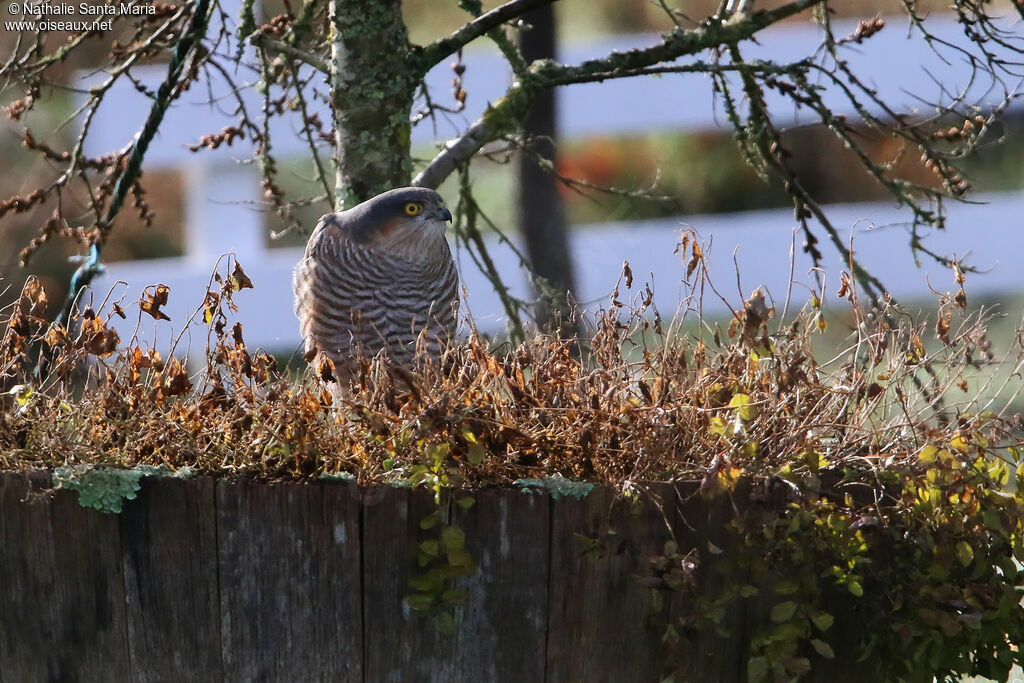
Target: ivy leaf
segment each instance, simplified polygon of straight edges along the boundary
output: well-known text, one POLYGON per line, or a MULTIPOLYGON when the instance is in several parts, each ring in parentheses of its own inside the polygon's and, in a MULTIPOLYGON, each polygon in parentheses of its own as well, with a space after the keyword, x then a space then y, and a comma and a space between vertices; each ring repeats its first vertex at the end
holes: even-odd
POLYGON ((789 621, 795 614, 797 607, 797 602, 791 601, 785 601, 774 606, 771 611, 770 616, 771 621, 778 623, 789 621))
POLYGON ((756 418, 758 413, 758 407, 752 404, 752 398, 748 395, 743 393, 734 395, 727 407, 736 409, 741 420, 746 421, 752 420, 756 418))
POLYGON ((443 589, 445 576, 442 571, 436 569, 417 576, 411 577, 408 582, 410 587, 422 593, 437 594, 443 589))
POLYGON ((954 449, 962 453, 969 451, 969 443, 966 437, 962 433, 958 432, 950 441, 950 446, 954 449))
POLYGON ((827 659, 834 659, 835 655, 834 651, 830 645, 819 639, 812 639, 810 642, 812 646, 818 654, 827 659))
POLYGON ((432 603, 432 599, 430 595, 419 594, 406 596, 405 601, 409 608, 416 611, 425 611, 430 609, 432 603))
POLYGON ((927 445, 921 449, 918 455, 919 461, 923 464, 931 464, 936 461, 939 449, 933 445, 927 445))
POLYGON ((830 613, 821 612, 812 617, 812 622, 818 630, 823 632, 828 630, 834 623, 834 618, 830 613))
POLYGON ((482 463, 487 452, 487 450, 481 443, 470 443, 467 450, 467 459, 470 464, 478 465, 478 464, 482 463))
POLYGON ((763 681, 767 679, 768 667, 766 657, 751 657, 748 661, 747 671, 748 679, 753 682, 763 681))
POLYGON ((450 612, 442 612, 434 616, 433 623, 436 629, 443 635, 450 636, 455 633, 457 625, 454 615, 450 612))
POLYGON ((863 588, 859 581, 853 580, 848 583, 847 587, 850 593, 857 597, 863 597, 864 592, 863 588))
POLYGON ((465 544, 465 534, 459 527, 449 526, 443 528, 441 532, 441 540, 445 548, 449 553, 462 550, 465 544))
POLYGON ((454 567, 467 569, 473 566, 472 556, 464 550, 459 550, 455 551, 449 551, 447 554, 448 563, 454 567))
POLYGON ((972 563, 974 556, 974 552, 972 546, 965 541, 959 541, 955 547, 955 553, 958 560, 965 567, 972 563))
POLYGON ((429 514, 421 520, 419 525, 421 529, 426 530, 435 526, 440 521, 440 511, 435 511, 429 514))

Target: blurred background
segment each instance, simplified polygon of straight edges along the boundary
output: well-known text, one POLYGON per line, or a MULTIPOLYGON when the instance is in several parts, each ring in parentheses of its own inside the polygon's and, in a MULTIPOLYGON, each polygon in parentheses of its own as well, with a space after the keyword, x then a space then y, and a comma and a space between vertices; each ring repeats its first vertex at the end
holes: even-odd
MULTIPOLYGON (((817 286, 795 235, 791 201, 777 182, 765 182, 745 163, 705 76, 656 76, 558 90, 559 124, 556 170, 584 185, 558 184, 567 219, 580 302, 592 309, 605 305, 627 259, 640 286, 652 283, 662 315, 671 317, 687 298, 680 257, 672 252, 682 230, 690 226, 710 245, 712 276, 734 309, 757 286, 766 284, 779 309, 790 290, 797 309, 817 286)), ((240 162, 252 154, 249 145, 192 153, 185 147, 230 121, 211 110, 208 93, 189 94, 166 123, 145 167, 146 198, 153 213, 151 224, 129 211, 122 212, 103 255, 109 273, 93 285, 97 301, 112 287, 131 304, 146 286, 161 282, 171 285, 170 324, 144 319, 138 333, 143 344, 165 344, 201 304, 203 291, 220 254, 233 250, 256 286, 236 297, 249 341, 294 361, 299 332, 290 311, 290 271, 314 222, 329 206, 313 201, 295 213, 300 228, 270 237, 286 227, 265 203, 255 169, 240 162)), ((1020 221, 1024 211, 1024 117, 1020 108, 1011 107, 986 129, 981 146, 964 162, 977 204, 950 205, 949 231, 929 237, 928 248, 964 259, 986 272, 967 276, 970 307, 998 306, 990 335, 997 347, 1011 347, 1020 318, 1024 280, 1018 262, 1024 255, 1020 221)), ((868 267, 912 310, 935 310, 934 291, 955 291, 952 271, 913 259, 905 216, 851 154, 819 125, 808 125, 792 112, 779 112, 786 120, 785 139, 794 153, 793 164, 868 267)), ((893 15, 879 43, 867 42, 859 55, 873 82, 892 91, 904 106, 927 108, 927 100, 963 76, 955 63, 924 64, 928 50, 908 44, 899 2, 834 2, 838 21, 893 15)), ((640 0, 563 0, 555 5, 560 60, 572 62, 616 48, 650 44, 671 25, 659 3, 640 0)), ((0 307, 15 299, 27 275, 38 275, 47 290, 52 315, 62 302, 73 267, 68 258, 84 252, 83 245, 56 238, 42 245, 25 268, 18 257, 55 208, 48 204, 0 220, 0 307)), ((510 79, 493 48, 475 44, 463 54, 466 111, 417 125, 413 156, 424 160, 503 92, 510 79)), ((472 174, 482 213, 516 244, 516 171, 508 156, 498 151, 474 162, 472 174)), ((29 192, 53 173, 48 163, 22 145, 25 120, 0 119, 0 152, 9 172, 0 175, 1 197, 29 192)), ((89 154, 107 153, 123 147, 142 123, 148 101, 130 89, 116 90, 95 123, 89 154)), ((30 122, 34 134, 59 150, 71 148, 78 125, 64 125, 80 100, 73 91, 57 88, 36 104, 30 122)), ((456 29, 467 16, 452 2, 407 0, 403 7, 412 42, 424 43, 456 29)), ((508 322, 491 286, 465 254, 458 255, 469 308, 481 330, 500 336, 508 322)), ((283 189, 301 196, 316 194, 310 161, 297 138, 291 146, 278 135, 283 189)), ((816 28, 803 17, 786 23, 761 41, 759 57, 814 43, 816 28)), ((864 135, 874 159, 891 160, 905 177, 925 185, 935 181, 917 159, 904 158, 894 140, 864 135)), ((503 276, 519 296, 530 297, 530 288, 516 255, 491 234, 488 239, 503 276)), ((89 84, 104 54, 77 53, 83 61, 63 65, 61 75, 70 84, 89 84)), ((446 62, 428 76, 440 98, 451 98, 452 67, 446 62)), ((831 251, 824 298, 833 300, 844 265, 831 251)), ((717 1, 686 2, 685 13, 694 20, 715 13, 717 1)), ((727 306, 715 297, 705 302, 708 319, 727 317, 727 306)), ((70 192, 62 198, 67 216, 84 213, 70 192)), ((459 192, 453 179, 439 189, 453 205, 459 192)), ((262 3, 266 18, 284 11, 283 1, 262 3)), ((944 2, 916 2, 919 11, 942 13, 944 2)), ((6 54, 17 35, 0 33, 0 55, 6 54)), ((7 87, 0 97, 5 107, 22 94, 7 87)), ((834 335, 842 332, 843 311, 836 307, 834 335)), ((130 315, 124 339, 138 322, 130 315)))

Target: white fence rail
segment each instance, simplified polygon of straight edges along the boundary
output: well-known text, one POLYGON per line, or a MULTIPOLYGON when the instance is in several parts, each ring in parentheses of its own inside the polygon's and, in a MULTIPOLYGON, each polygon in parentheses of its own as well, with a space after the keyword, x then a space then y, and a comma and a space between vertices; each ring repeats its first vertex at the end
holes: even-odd
MULTIPOLYGON (((171 110, 147 156, 148 166, 182 167, 186 180, 186 244, 184 257, 112 264, 94 287, 102 292, 119 280, 128 284, 128 300, 134 300, 145 286, 159 282, 170 286, 169 323, 145 320, 138 333, 144 341, 163 345, 203 301, 206 284, 218 256, 234 251, 257 286, 240 294, 237 301, 249 344, 284 350, 298 346, 298 329, 291 310, 290 271, 301 253, 296 249, 266 249, 258 177, 252 166, 237 163, 231 147, 191 154, 185 146, 233 122, 220 108, 228 84, 214 82, 191 88, 171 110)), ((732 253, 737 244, 744 293, 763 283, 781 300, 789 280, 793 212, 780 210, 601 225, 572 232, 582 301, 602 303, 615 284, 623 260, 629 260, 638 281, 653 278, 660 311, 671 314, 684 300, 679 259, 673 252, 680 229, 686 224, 714 242, 711 261, 715 279, 738 302, 732 253)), ((560 89, 560 125, 565 138, 637 134, 655 130, 687 130, 717 128, 722 117, 706 77, 692 75, 636 78, 560 89)), ((862 48, 849 48, 852 65, 893 104, 908 112, 924 105, 913 96, 937 100, 945 93, 969 86, 969 98, 996 104, 1005 93, 988 91, 989 83, 973 83, 967 63, 954 55, 941 56, 901 27, 891 25, 862 48)), ((1017 262, 1024 254, 1024 233, 1020 231, 1024 194, 988 195, 981 206, 951 205, 948 233, 930 235, 927 245, 934 250, 956 254, 990 271, 972 279, 972 292, 1024 291, 1024 277, 1017 262)), ((927 294, 929 281, 937 289, 950 289, 950 274, 932 265, 914 268, 905 228, 909 213, 890 204, 829 206, 828 212, 835 224, 850 230, 859 258, 901 298, 927 294)), ((414 142, 437 142, 453 136, 502 93, 510 77, 497 54, 484 50, 466 52, 465 86, 471 95, 465 112, 433 128, 426 122, 414 129, 414 142)), ((113 88, 96 116, 86 153, 97 154, 124 147, 127 132, 144 119, 151 102, 131 87, 113 88)), ((821 41, 820 29, 812 24, 791 24, 767 31, 745 51, 748 58, 799 59, 814 53, 821 41)), ((482 330, 502 329, 501 304, 487 281, 466 257, 459 259, 469 307, 482 330)), ((566 63, 654 42, 653 36, 635 36, 566 48, 560 58, 566 63)), ((508 248, 491 245, 500 272, 520 295, 528 293, 517 259, 508 248)), ((278 120, 273 148, 278 157, 308 155, 303 142, 286 121, 278 120)), ((769 107, 782 126, 807 122, 782 101, 769 96, 769 107)), ((427 75, 436 100, 449 91, 451 72, 445 63, 427 75)), ((964 41, 959 27, 949 19, 928 22, 937 36, 953 43, 964 41)), ((843 267, 836 254, 822 241, 832 279, 843 267)), ((830 92, 827 97, 838 112, 855 115, 845 98, 830 92)), ((803 280, 810 264, 796 245, 796 277, 803 280)), ((252 111, 259 111, 259 100, 251 90, 245 94, 252 111)), ((157 82, 164 72, 135 75, 157 82)), ((131 334, 135 321, 127 321, 121 335, 131 334)), ((716 300, 704 301, 713 310, 723 310, 716 300)), ((853 22, 836 30, 854 30, 853 22)), ((325 108, 320 119, 331 120, 325 108)))

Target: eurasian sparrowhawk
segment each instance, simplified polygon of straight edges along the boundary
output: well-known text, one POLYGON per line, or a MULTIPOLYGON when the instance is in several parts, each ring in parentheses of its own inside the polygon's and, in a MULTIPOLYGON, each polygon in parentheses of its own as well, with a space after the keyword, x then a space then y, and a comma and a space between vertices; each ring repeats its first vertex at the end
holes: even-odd
POLYGON ((336 378, 344 384, 354 374, 357 357, 371 358, 385 348, 391 363, 408 368, 414 357, 418 338, 422 335, 429 355, 438 358, 442 344, 455 333, 458 299, 458 275, 444 231, 452 217, 439 194, 430 189, 410 187, 388 191, 345 211, 323 215, 310 237, 303 258, 293 271, 294 306, 305 345, 304 357, 311 362, 321 353, 334 363, 336 378))

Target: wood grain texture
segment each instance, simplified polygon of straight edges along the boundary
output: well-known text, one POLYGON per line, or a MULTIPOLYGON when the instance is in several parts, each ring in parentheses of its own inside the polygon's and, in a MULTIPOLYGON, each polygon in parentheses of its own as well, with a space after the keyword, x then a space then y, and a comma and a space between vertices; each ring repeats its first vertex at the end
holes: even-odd
MULTIPOLYGON (((29 479, 21 473, 5 474, 0 492, 0 508, 3 514, 0 526, 0 581, 4 607, 0 612, 0 657, 5 681, 128 681, 132 675, 127 650, 127 628, 116 516, 81 508, 74 493, 62 490, 49 495, 31 494, 29 479)), ((37 486, 50 483, 34 475, 37 486)))
POLYGON ((379 487, 364 494, 365 602, 367 681, 543 681, 547 602, 549 504, 546 496, 533 496, 511 489, 485 489, 471 494, 476 502, 470 510, 456 510, 455 521, 467 536, 466 548, 478 565, 476 573, 456 580, 452 585, 469 593, 468 604, 455 608, 458 629, 450 636, 439 633, 428 615, 408 609, 402 598, 412 592, 407 580, 417 572, 415 546, 420 541, 437 536, 437 529, 420 530, 420 521, 437 508, 428 492, 379 487))
MULTIPOLYGON (((737 579, 744 581, 748 573, 737 569, 732 558, 736 557, 734 545, 730 540, 727 526, 738 511, 736 492, 709 497, 701 493, 697 483, 681 483, 673 485, 665 500, 665 509, 681 554, 689 554, 695 564, 695 595, 714 595, 726 581, 737 579)), ((748 615, 748 605, 742 598, 728 606, 720 627, 730 635, 722 635, 709 630, 698 633, 688 632, 681 626, 695 612, 687 597, 677 594, 671 599, 671 619, 680 632, 681 639, 669 655, 682 680, 702 680, 728 682, 746 680, 746 663, 749 640, 745 619, 748 615)))
POLYGON ((672 535, 659 509, 652 505, 633 505, 627 501, 614 501, 614 491, 597 487, 583 500, 561 498, 552 502, 550 605, 546 680, 554 683, 586 680, 661 681, 664 658, 660 642, 663 629, 651 624, 650 593, 635 578, 644 571, 651 555, 663 552, 664 544, 672 535))
POLYGON ((53 658, 42 656, 44 649, 55 646, 57 617, 55 605, 50 598, 54 589, 54 561, 50 527, 51 502, 34 494, 27 475, 17 472, 7 472, 0 479, 0 627, 0 679, 7 683, 25 680, 51 681, 57 678, 68 667, 53 658))
POLYGON ((128 625, 128 642, 134 681, 143 682, 218 680, 222 679, 218 590, 217 537, 213 479, 204 476, 187 480, 151 477, 143 479, 138 497, 119 518, 128 625))
MULTIPOLYGON (((345 482, 281 483, 208 479, 144 479, 137 500, 127 502, 119 517, 82 508, 70 491, 46 492, 49 474, 0 473, 0 683, 31 681, 552 681, 658 681, 671 670, 679 681, 744 681, 752 627, 766 618, 757 598, 738 600, 728 608, 722 624, 728 635, 683 630, 695 595, 715 593, 727 581, 745 580, 729 564, 738 551, 726 525, 749 506, 751 494, 742 484, 728 494, 705 498, 693 484, 646 486, 639 502, 616 498, 614 490, 596 487, 583 501, 496 487, 468 493, 476 502, 468 511, 454 506, 452 522, 466 534, 466 548, 478 566, 474 572, 453 582, 469 596, 466 604, 455 608, 456 633, 445 636, 434 628, 430 615, 411 610, 403 600, 413 592, 408 579, 418 573, 416 545, 440 533, 419 524, 437 508, 429 491, 390 487, 359 488, 345 482), (652 560, 662 555, 670 538, 694 564, 695 592, 688 597, 641 580, 655 576, 652 560), (669 649, 662 640, 670 623, 684 636, 669 649)), ((845 673, 838 661, 828 669, 838 681, 845 673)))
POLYGON ((216 486, 220 589, 221 654, 225 681, 362 681, 361 658, 362 623, 361 619, 357 491, 349 484, 257 483, 245 480, 221 481, 216 486))

